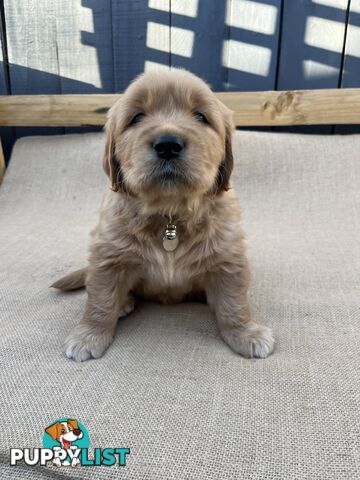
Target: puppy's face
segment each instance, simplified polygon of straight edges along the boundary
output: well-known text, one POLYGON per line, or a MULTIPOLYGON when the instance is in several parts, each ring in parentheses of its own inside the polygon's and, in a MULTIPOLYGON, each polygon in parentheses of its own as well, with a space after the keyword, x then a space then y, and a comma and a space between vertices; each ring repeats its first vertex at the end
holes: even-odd
POLYGON ((205 83, 190 73, 180 70, 174 70, 167 72, 157 73, 153 72, 145 74, 132 83, 121 99, 111 108, 106 128, 108 137, 104 161, 104 167, 112 182, 113 190, 124 191, 140 196, 164 196, 199 195, 209 192, 217 193, 229 188, 229 180, 233 164, 231 148, 231 136, 233 128, 231 113, 216 97, 205 83))

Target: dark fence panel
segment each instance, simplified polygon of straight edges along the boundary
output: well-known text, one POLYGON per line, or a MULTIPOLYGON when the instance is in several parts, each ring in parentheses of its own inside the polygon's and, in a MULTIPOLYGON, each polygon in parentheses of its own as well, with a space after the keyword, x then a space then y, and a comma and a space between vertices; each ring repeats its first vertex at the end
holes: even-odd
MULTIPOLYGON (((351 0, 349 3, 349 7, 344 54, 343 61, 343 67, 341 81, 341 88, 352 88, 359 87, 360 83, 360 0, 351 0)), ((358 124, 353 126, 337 126, 335 130, 336 133, 356 133, 360 132, 360 128, 358 124)))
MULTIPOLYGON (((342 71, 342 62, 345 40, 348 0, 300 0, 298 1, 285 1, 283 12, 283 30, 279 61, 279 73, 277 86, 278 90, 325 88, 335 88, 339 87, 342 71)), ((286 130, 296 132, 331 133, 333 129, 332 125, 319 127, 299 127, 286 130)))

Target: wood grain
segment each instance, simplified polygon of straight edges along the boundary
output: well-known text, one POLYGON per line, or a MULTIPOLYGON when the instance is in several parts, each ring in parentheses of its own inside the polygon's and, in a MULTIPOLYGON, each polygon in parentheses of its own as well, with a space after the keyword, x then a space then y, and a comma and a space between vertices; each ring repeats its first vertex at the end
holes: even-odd
POLYGON ((4 0, 6 27, 6 34, 7 38, 11 88, 12 94, 54 94, 61 93, 57 54, 56 23, 56 0, 39 0, 32 2, 25 0, 19 0, 15 2, 11 0, 4 0))
MULTIPOLYGON (((300 90, 295 91, 273 92, 222 92, 216 94, 221 101, 234 111, 234 119, 237 126, 266 126, 340 124, 360 124, 360 88, 348 89, 300 90)), ((106 120, 107 109, 121 96, 109 94, 93 94, 95 95, 0 96, 0 125, 7 126, 76 126, 103 125, 106 120)))
MULTIPOLYGON (((32 95, 37 94, 52 95, 61 93, 61 81, 58 62, 58 51, 56 29, 56 14, 57 0, 38 0, 34 2, 26 0, 4 0, 5 17, 11 92, 15 95, 32 95)), ((58 134, 63 133, 62 129, 51 130, 47 129, 17 128, 14 133, 17 138, 26 135, 58 134)))

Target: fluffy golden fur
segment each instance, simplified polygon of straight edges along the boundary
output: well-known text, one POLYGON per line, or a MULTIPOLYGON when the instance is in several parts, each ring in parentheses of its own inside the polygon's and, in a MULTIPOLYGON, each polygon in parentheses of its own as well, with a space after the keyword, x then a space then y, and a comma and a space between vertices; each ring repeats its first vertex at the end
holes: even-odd
POLYGON ((203 81, 186 71, 174 69, 168 72, 147 73, 136 79, 109 112, 106 127, 107 140, 104 158, 104 168, 110 180, 110 186, 104 194, 98 226, 92 234, 88 268, 71 274, 55 283, 53 287, 68 290, 86 285, 88 297, 84 317, 67 338, 65 345, 65 355, 77 361, 100 357, 111 343, 119 317, 132 312, 137 296, 166 303, 180 302, 194 293, 205 293, 208 304, 214 309, 221 336, 234 351, 246 357, 265 357, 273 351, 274 341, 270 330, 254 322, 251 317, 247 296, 250 275, 244 248, 238 200, 230 184, 230 177, 233 166, 232 143, 233 124, 231 111, 221 103, 203 81), (158 159, 153 142, 162 135, 172 135, 181 140, 184 147, 178 158, 169 161, 158 159), (168 216, 176 223, 180 243, 172 253, 164 249, 162 239, 168 216))

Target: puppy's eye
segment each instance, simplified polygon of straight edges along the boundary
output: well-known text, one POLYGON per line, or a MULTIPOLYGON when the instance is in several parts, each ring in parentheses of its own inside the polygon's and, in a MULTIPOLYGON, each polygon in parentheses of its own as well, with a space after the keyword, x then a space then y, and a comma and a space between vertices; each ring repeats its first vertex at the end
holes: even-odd
POLYGON ((132 118, 129 124, 131 126, 136 124, 140 122, 144 117, 145 116, 144 113, 139 113, 137 114, 133 117, 132 118))
POLYGON ((205 115, 202 113, 198 111, 194 111, 196 112, 193 112, 194 117, 200 122, 206 124, 208 124, 209 123, 205 115))
POLYGON ((67 431, 63 428, 61 431, 61 433, 65 433, 67 431))

